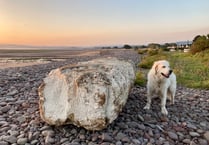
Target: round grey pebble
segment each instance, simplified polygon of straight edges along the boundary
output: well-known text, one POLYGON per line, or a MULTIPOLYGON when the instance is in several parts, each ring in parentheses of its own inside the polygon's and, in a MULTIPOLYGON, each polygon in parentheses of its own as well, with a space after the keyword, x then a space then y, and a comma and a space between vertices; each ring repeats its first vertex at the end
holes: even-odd
POLYGON ((195 137, 199 137, 201 135, 199 133, 195 132, 189 132, 190 136, 195 137))
POLYGON ((9 145, 9 143, 4 141, 0 141, 0 145, 9 145))
POLYGON ((19 131, 14 130, 13 132, 13 130, 9 130, 8 133, 12 136, 16 136, 16 138, 19 134, 19 131))
POLYGON ((27 143, 28 139, 26 138, 20 138, 17 140, 17 144, 18 144, 22 145, 27 143))
POLYGON ((33 140, 29 143, 32 145, 36 145, 39 141, 37 140, 33 140))
POLYGON ((178 140, 178 137, 176 133, 169 131, 168 134, 169 137, 174 140, 178 140))
POLYGON ((115 139, 118 141, 120 141, 125 137, 127 136, 123 133, 119 132, 116 136, 115 139))
POLYGON ((102 140, 106 142, 112 142, 113 140, 113 138, 107 133, 103 133, 101 137, 102 140))
POLYGON ((54 134, 55 134, 53 130, 49 129, 51 130, 43 130, 41 134, 46 137, 47 136, 54 136, 54 134))
POLYGON ((4 142, 5 141, 9 143, 16 143, 17 142, 17 138, 14 136, 7 136, 4 138, 4 142))
POLYGON ((209 143, 209 131, 208 131, 206 132, 205 132, 203 136, 204 136, 204 137, 209 143))
POLYGON ((184 139, 182 142, 186 144, 190 144, 191 140, 189 139, 184 139))
POLYGON ((46 144, 50 144, 55 142, 55 140, 48 135, 47 137, 46 135, 45 142, 46 144))
POLYGON ((0 111, 2 111, 3 113, 7 113, 11 108, 11 106, 9 105, 6 106, 2 107, 1 106, 0 111))

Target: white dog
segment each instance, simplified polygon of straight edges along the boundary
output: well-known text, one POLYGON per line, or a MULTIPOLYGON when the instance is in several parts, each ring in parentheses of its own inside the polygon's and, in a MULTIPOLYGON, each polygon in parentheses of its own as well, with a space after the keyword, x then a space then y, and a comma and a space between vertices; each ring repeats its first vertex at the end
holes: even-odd
POLYGON ((171 99, 172 104, 174 104, 174 100, 176 89, 176 77, 169 65, 169 62, 165 60, 155 61, 151 69, 148 74, 147 91, 147 103, 144 109, 150 109, 152 96, 153 94, 157 94, 160 95, 161 99, 161 112, 165 115, 169 114, 166 108, 166 102, 167 98, 171 99))

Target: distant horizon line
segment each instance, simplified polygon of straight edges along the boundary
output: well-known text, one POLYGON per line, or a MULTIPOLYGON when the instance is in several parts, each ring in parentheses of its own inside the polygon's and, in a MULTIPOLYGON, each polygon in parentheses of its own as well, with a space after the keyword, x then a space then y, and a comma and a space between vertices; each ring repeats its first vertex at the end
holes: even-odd
POLYGON ((63 45, 41 45, 25 44, 16 44, 10 43, 6 44, 4 43, 0 43, 0 48, 6 48, 4 49, 9 48, 90 48, 107 47, 121 47, 125 45, 136 46, 141 46, 145 45, 145 46, 152 43, 160 44, 160 45, 168 43, 181 43, 185 44, 186 43, 190 43, 191 45, 192 41, 190 40, 183 40, 181 41, 172 42, 168 42, 162 43, 152 42, 145 44, 127 44, 129 43, 110 45, 97 45, 87 46, 89 45, 83 46, 79 46, 63 45))

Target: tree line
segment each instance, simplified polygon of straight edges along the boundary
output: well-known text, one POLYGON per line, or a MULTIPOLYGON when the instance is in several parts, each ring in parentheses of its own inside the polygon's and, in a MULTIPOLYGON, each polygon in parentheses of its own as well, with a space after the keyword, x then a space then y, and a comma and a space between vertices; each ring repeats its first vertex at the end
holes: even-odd
POLYGON ((209 34, 205 35, 201 35, 203 36, 197 35, 193 40, 193 41, 190 52, 193 54, 195 54, 202 51, 209 50, 209 34))

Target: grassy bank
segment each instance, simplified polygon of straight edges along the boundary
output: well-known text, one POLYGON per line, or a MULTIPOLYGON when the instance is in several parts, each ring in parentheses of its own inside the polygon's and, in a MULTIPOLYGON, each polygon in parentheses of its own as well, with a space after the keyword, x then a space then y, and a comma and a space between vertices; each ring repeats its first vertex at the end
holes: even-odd
MULTIPOLYGON (((181 85, 192 88, 196 88, 209 89, 209 51, 207 51, 201 52, 195 55, 189 54, 191 53, 175 52, 169 52, 160 51, 152 53, 147 52, 146 54, 142 56, 142 59, 139 65, 140 68, 143 68, 143 72, 141 71, 137 72, 141 75, 136 79, 141 79, 145 81, 142 84, 141 82, 142 86, 145 82, 147 80, 144 78, 146 75, 143 76, 142 73, 147 73, 147 72, 151 67, 154 61, 164 59, 168 60, 176 75, 178 84, 181 85)), ((136 84, 138 84, 137 82, 136 80, 136 84)))

